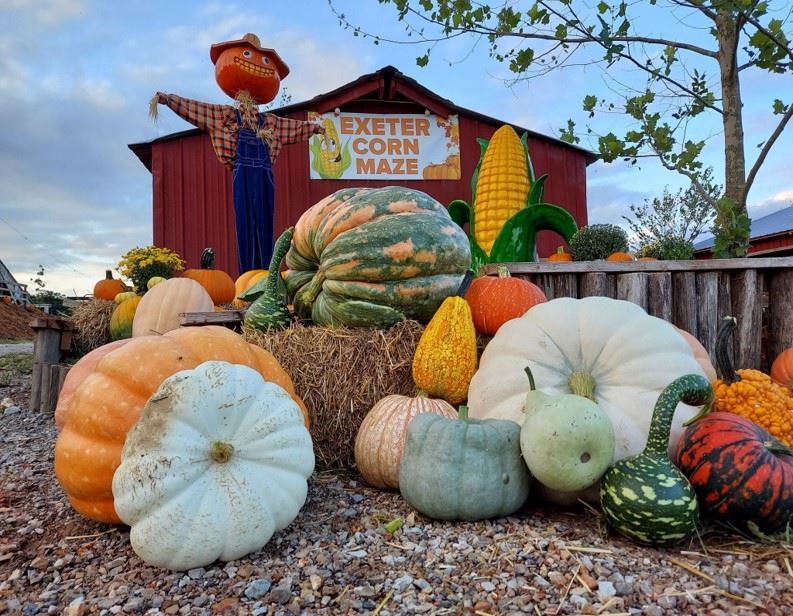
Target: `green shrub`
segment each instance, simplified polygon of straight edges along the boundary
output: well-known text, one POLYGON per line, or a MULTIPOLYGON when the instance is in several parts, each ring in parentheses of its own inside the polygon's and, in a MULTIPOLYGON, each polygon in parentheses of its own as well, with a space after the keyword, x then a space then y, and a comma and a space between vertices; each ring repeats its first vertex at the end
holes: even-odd
POLYGON ((660 259, 661 257, 661 246, 659 240, 652 240, 644 243, 636 250, 635 255, 637 258, 650 257, 660 259))
POLYGON ((626 232, 618 226, 610 224, 595 224, 580 228, 573 236, 570 241, 570 253, 575 261, 582 261, 604 259, 615 252, 628 252, 628 240, 626 232))
POLYGON ((692 242, 683 238, 675 237, 668 237, 659 241, 659 254, 658 258, 664 260, 689 260, 693 258, 694 251, 694 247, 692 242))

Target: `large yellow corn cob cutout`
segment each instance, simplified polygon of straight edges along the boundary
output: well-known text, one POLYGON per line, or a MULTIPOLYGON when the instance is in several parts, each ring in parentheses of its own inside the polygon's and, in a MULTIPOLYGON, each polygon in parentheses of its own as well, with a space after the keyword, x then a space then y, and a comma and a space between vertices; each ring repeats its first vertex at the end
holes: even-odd
POLYGON ((479 173, 474 200, 475 240, 488 256, 495 241, 505 222, 526 206, 530 187, 528 165, 524 147, 514 130, 507 124, 497 130, 490 141, 483 158, 479 173))

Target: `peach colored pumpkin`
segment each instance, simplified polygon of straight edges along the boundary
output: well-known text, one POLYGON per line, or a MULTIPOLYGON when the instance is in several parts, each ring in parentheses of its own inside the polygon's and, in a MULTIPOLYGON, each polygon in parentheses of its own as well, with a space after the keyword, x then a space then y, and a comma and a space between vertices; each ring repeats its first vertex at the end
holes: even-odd
POLYGON ((268 270, 256 269, 258 270, 250 270, 241 274, 235 281, 235 296, 232 302, 233 307, 238 308, 243 308, 248 305, 248 302, 238 299, 239 295, 246 291, 261 280, 267 277, 268 270))
POLYGON ((454 419, 458 417, 456 410, 446 401, 419 395, 412 397, 394 394, 386 396, 375 404, 364 419, 357 434, 355 445, 355 458, 358 469, 365 481, 371 486, 382 489, 399 487, 399 468, 409 423, 416 416, 423 413, 433 413, 454 419))
POLYGON ((784 350, 778 355, 772 364, 770 374, 772 380, 788 389, 793 396, 793 347, 784 350))
POLYGON ((112 483, 113 475, 120 462, 122 449, 128 431, 136 422, 148 399, 166 378, 177 372, 194 368, 205 361, 216 360, 248 366, 258 371, 265 380, 278 384, 286 390, 300 407, 308 427, 307 412, 288 375, 270 353, 245 341, 239 334, 220 326, 204 326, 173 330, 161 336, 143 336, 129 340, 126 344, 107 353, 83 379, 72 395, 63 427, 57 439, 55 449, 55 474, 74 508, 83 515, 102 522, 120 523, 113 504, 112 483))
POLYGON ((173 278, 156 285, 143 296, 137 307, 133 323, 132 338, 155 334, 163 334, 180 327, 180 314, 190 312, 214 312, 214 303, 209 294, 199 282, 186 278, 173 278))
POLYGON ((706 377, 711 383, 717 379, 716 371, 712 363, 708 352, 698 339, 688 332, 673 325, 673 326, 687 342, 691 348, 695 358, 700 365, 706 377))

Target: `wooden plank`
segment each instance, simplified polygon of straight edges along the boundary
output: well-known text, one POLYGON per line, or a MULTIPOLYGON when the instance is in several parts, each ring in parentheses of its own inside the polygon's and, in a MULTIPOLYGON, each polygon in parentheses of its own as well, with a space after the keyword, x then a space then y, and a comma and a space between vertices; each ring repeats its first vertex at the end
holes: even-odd
POLYGON ((42 367, 42 363, 34 363, 32 370, 31 385, 31 391, 29 407, 30 411, 37 411, 39 408, 41 396, 41 389, 42 367))
POLYGON ((34 347, 33 358, 35 363, 58 363, 60 358, 60 343, 61 333, 60 329, 47 328, 35 329, 34 347))
POLYGON ((580 297, 599 296, 607 296, 607 275, 602 272, 591 272, 582 274, 580 281, 580 297))
MULTIPOLYGON (((596 261, 558 263, 538 262, 528 262, 506 263, 511 274, 528 273, 584 273, 593 271, 623 273, 629 272, 696 271, 709 271, 755 269, 776 269, 793 268, 793 257, 768 257, 764 258, 720 259, 673 261, 652 261, 610 262, 602 260, 596 261)), ((489 264, 480 269, 481 274, 495 273, 499 264, 489 264)))
POLYGON ((673 324, 698 338, 697 325, 697 314, 696 277, 694 272, 674 272, 672 276, 673 308, 673 324))
POLYGON ((56 407, 59 390, 60 376, 61 365, 57 364, 46 365, 42 368, 49 372, 49 378, 47 379, 46 386, 42 386, 42 391, 41 412, 49 415, 53 415, 56 407))
POLYGON ((744 270, 733 273, 730 281, 732 310, 731 314, 737 318, 737 325, 733 341, 734 358, 736 366, 757 369, 761 369, 762 337, 762 302, 763 292, 762 285, 763 281, 757 270, 744 270))
POLYGON ((578 298, 578 283, 576 274, 560 274, 552 277, 554 293, 554 297, 563 297, 578 298))
POLYGON ((227 310, 220 312, 199 312, 185 313, 180 316, 180 326, 224 325, 228 326, 237 324, 241 324, 245 316, 246 310, 227 310))
POLYGON ((627 273, 616 276, 616 298, 634 303, 647 310, 648 292, 648 287, 647 274, 643 273, 627 273))
POLYGON ((52 373, 51 369, 53 365, 44 363, 40 365, 41 371, 40 389, 38 411, 45 412, 49 397, 49 393, 51 382, 52 373))
POLYGON ((64 382, 66 377, 67 376, 71 366, 65 365, 59 365, 58 384, 58 395, 63 387, 64 382))
POLYGON ((535 283, 545 294, 548 300, 554 299, 556 297, 554 285, 554 280, 555 276, 548 274, 540 274, 535 276, 535 283))
POLYGON ((671 323, 673 319, 672 305, 672 274, 669 272, 655 272, 647 275, 648 279, 647 283, 648 289, 648 305, 647 310, 649 314, 667 321, 671 323))
POLYGON ((696 300, 697 337, 711 356, 713 358, 719 322, 718 308, 720 272, 696 272, 696 300))
POLYGON ((793 270, 787 271, 772 272, 769 277, 768 293, 769 309, 768 334, 769 338, 768 349, 766 360, 769 367, 772 362, 782 351, 793 346, 793 270))

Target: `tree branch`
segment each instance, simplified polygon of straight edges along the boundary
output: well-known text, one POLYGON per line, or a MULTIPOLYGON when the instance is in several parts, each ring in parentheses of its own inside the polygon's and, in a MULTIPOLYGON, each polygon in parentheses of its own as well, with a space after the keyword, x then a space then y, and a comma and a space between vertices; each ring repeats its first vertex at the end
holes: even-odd
POLYGON ((758 172, 774 143, 782 133, 793 114, 793 104, 789 104, 788 108, 775 129, 764 144, 746 179, 744 193, 748 194, 751 186, 758 172))
POLYGON ((793 61, 793 50, 777 38, 775 34, 766 29, 760 22, 751 15, 746 13, 741 13, 746 22, 750 23, 752 25, 760 32, 768 38, 782 50, 783 50, 788 57, 793 61))

